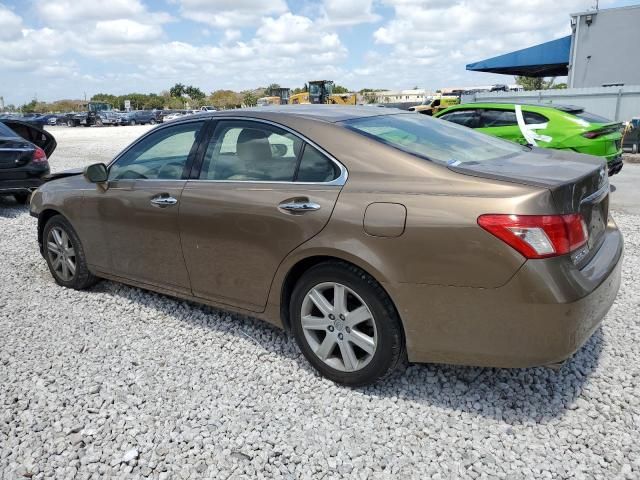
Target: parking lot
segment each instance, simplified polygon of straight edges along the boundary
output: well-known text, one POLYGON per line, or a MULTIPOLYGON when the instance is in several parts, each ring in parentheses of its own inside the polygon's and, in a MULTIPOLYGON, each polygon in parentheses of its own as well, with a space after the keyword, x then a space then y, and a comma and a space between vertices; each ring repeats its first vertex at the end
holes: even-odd
MULTIPOLYGON (((611 199, 612 214, 625 235, 626 249, 621 290, 601 329, 558 371, 542 368, 512 370, 415 364, 381 384, 361 389, 343 388, 317 375, 287 334, 257 320, 103 280, 87 292, 57 287, 37 249, 35 219, 9 198, 0 198, 0 409, 0 478, 364 478, 576 478, 640 478, 640 247, 640 165, 628 164, 611 182, 616 188, 611 199)), ((126 128, 50 128, 59 143, 51 162, 53 172, 105 161, 151 127, 134 126, 126 128)))

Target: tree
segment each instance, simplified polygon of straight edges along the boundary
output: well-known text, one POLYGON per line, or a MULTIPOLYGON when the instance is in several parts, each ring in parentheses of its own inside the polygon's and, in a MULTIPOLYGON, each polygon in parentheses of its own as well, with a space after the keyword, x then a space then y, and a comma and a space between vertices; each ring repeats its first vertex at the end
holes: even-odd
POLYGON ((257 99, 258 99, 255 94, 251 91, 245 91, 240 93, 243 95, 243 104, 246 106, 253 106, 257 105, 257 99))
POLYGON ((173 87, 170 88, 169 93, 171 97, 175 97, 177 98, 182 97, 185 93, 185 87, 184 85, 180 83, 176 83, 173 87))
POLYGON ((242 95, 239 94, 231 90, 217 90, 212 93, 209 99, 211 104, 219 108, 223 109, 236 108, 240 108, 243 100, 242 95))
POLYGON ((279 84, 275 83, 273 83, 268 86, 265 91, 266 91, 266 95, 271 96, 276 96, 278 92, 277 92, 281 87, 279 84))
POLYGON ((334 85, 333 92, 333 93, 338 94, 344 94, 349 93, 349 89, 346 88, 346 87, 339 85, 334 85))
POLYGON ((184 88, 184 94, 185 94, 191 99, 197 101, 204 99, 206 96, 204 92, 203 92, 198 88, 190 85, 184 88))
POLYGON ((536 77, 516 76, 515 78, 517 84, 523 86, 525 91, 536 90, 543 90, 550 89, 554 88, 555 78, 556 77, 552 77, 547 80, 542 77, 536 77))

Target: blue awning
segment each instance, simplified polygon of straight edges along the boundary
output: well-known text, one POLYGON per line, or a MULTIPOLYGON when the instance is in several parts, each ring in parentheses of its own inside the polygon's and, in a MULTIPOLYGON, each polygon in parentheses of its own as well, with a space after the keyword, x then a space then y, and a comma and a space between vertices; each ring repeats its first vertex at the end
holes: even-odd
POLYGON ((468 64, 465 69, 472 71, 478 71, 512 75, 535 77, 554 76, 566 76, 568 72, 568 66, 570 58, 571 36, 562 38, 474 63, 468 64))

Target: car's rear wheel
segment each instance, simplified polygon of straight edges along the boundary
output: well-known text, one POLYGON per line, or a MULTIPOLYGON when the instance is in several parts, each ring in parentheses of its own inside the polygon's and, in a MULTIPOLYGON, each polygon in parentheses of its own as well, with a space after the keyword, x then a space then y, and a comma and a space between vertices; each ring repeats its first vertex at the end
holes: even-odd
POLYGON ((640 146, 638 142, 637 142, 632 145, 632 152, 633 154, 637 154, 639 152, 640 148, 639 148, 640 146))
POLYGON ((73 127, 75 126, 73 121, 72 120, 68 120, 67 122, 67 126, 69 127, 73 127))
POLYGON ((135 126, 136 125, 136 121, 134 120, 132 120, 128 123, 132 126, 135 126))
POLYGON ((352 386, 358 386, 372 383, 390 374, 405 358, 404 340, 401 323, 391 300, 379 284, 367 273, 352 265, 340 262, 326 262, 313 267, 301 277, 294 289, 290 306, 292 330, 298 344, 308 361, 323 375, 336 382, 352 386))
POLYGON ((151 124, 149 125, 155 125, 156 123, 157 122, 153 119, 151 119, 149 123, 151 124))
POLYGON ((31 194, 27 193, 22 192, 20 193, 16 193, 13 195, 16 202, 20 204, 24 204, 28 203, 30 195, 31 194))
POLYGON ((82 245, 75 231, 66 218, 60 215, 56 215, 49 219, 44 228, 43 235, 43 247, 44 255, 51 273, 57 283, 62 286, 77 289, 85 289, 96 283, 97 279, 89 270, 82 245))

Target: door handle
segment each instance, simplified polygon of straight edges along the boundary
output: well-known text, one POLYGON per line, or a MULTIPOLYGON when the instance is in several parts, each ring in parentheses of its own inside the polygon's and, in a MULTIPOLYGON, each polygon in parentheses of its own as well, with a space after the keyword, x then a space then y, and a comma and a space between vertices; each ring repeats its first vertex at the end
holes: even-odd
POLYGON ((150 200, 150 203, 156 206, 163 207, 174 205, 178 203, 178 201, 176 198, 169 196, 156 196, 150 200))
POLYGON ((318 210, 322 207, 318 204, 307 200, 305 201, 286 201, 279 204, 279 209, 292 213, 296 213, 299 214, 318 210))

